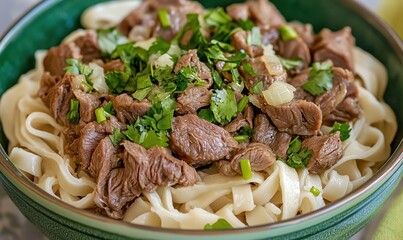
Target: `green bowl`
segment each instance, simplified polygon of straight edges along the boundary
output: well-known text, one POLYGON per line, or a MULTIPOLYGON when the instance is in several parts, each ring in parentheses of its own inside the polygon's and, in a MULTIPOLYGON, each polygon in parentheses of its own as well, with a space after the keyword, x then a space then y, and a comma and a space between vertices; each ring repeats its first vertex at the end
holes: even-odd
MULTIPOLYGON (((242 229, 215 231, 176 230, 134 225, 85 212, 64 203, 50 196, 20 174, 11 162, 3 148, 0 148, 0 178, 8 194, 24 215, 51 239, 181 239, 185 240, 198 239, 284 239, 345 239, 359 231, 380 209, 402 178, 402 144, 403 129, 400 127, 392 145, 394 152, 385 164, 368 182, 345 197, 314 212, 277 223, 242 229)), ((347 25, 351 26, 358 46, 371 53, 386 66, 389 76, 389 83, 384 99, 394 110, 397 116, 399 126, 403 126, 403 110, 399 103, 403 89, 403 52, 402 41, 381 21, 353 1, 287 0, 272 0, 288 20, 296 20, 312 23, 316 32, 325 26, 335 30, 347 25)), ((0 44, 0 95, 17 82, 19 76, 34 67, 34 52, 38 49, 45 49, 58 44, 68 33, 80 27, 80 14, 88 7, 102 1, 98 0, 71 0, 67 1, 45 1, 35 7, 25 16, 5 35, 0 44)), ((209 0, 202 3, 207 7, 214 7, 219 4, 225 6, 234 1, 225 0, 217 1, 209 0)), ((2 131, 0 131, 2 146, 6 146, 7 142, 2 131)))

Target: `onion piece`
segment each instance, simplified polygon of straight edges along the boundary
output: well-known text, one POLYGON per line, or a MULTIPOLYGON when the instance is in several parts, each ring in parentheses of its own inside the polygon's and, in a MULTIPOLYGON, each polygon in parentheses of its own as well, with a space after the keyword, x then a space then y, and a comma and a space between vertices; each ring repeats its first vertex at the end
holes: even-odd
POLYGON ((269 44, 270 45, 265 46, 264 49, 264 59, 266 67, 268 70, 270 74, 275 76, 284 74, 285 71, 279 59, 275 54, 274 49, 273 51, 273 46, 269 44))
POLYGON ((93 69, 93 73, 91 74, 90 79, 93 84, 94 89, 100 93, 102 94, 106 94, 109 92, 109 88, 106 83, 105 80, 104 70, 102 67, 95 63, 89 63, 89 67, 93 69))
POLYGON ((266 101, 269 105, 275 106, 286 103, 290 102, 294 97, 294 91, 297 89, 291 85, 287 83, 279 81, 277 81, 270 85, 268 89, 262 92, 263 95, 266 101))

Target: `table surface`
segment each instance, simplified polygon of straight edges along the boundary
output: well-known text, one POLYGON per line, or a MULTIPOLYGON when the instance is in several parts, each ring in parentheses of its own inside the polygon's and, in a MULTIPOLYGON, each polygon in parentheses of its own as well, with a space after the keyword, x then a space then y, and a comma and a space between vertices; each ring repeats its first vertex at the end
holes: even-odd
MULTIPOLYGON (((38 240, 47 239, 39 230, 22 215, 18 209, 12 202, 5 192, 1 184, 0 185, 0 240, 34 239, 38 240)), ((41 1, 39 0, 0 0, 0 36, 2 36, 11 24, 19 18, 26 11, 31 7, 41 1)), ((367 227, 355 235, 351 240, 367 239, 368 235, 366 233, 370 227, 371 229, 381 217, 378 215, 367 227)), ((380 1, 378 0, 356 0, 371 9, 376 9, 380 1)))

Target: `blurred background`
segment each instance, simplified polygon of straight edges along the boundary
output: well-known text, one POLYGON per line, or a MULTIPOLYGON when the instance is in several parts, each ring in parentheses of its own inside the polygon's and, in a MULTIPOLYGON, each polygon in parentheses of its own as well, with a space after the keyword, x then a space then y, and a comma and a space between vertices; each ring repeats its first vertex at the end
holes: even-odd
MULTIPOLYGON (((385 205, 380 213, 361 231, 354 236, 351 240, 382 239, 391 240, 396 239, 403 240, 403 228, 401 224, 397 229, 393 225, 399 226, 396 224, 390 222, 394 221, 393 217, 398 217, 397 222, 402 222, 403 210, 403 199, 402 184, 400 184, 400 188, 396 191, 391 199, 385 205), (390 211, 385 214, 385 210, 393 208, 395 212, 394 216, 390 214, 390 211)), ((0 183, 0 240, 19 240, 34 239, 39 240, 48 238, 43 236, 38 229, 25 218, 7 196, 0 183)), ((355 0, 377 14, 393 27, 402 40, 403 36, 403 0, 355 0)), ((4 34, 6 30, 28 10, 41 1, 39 0, 0 0, 0 37, 4 34)))

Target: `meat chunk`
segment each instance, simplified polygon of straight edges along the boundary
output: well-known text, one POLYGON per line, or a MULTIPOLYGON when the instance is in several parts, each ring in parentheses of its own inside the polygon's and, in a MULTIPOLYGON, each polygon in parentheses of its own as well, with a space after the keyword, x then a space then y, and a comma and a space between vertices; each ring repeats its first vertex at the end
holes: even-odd
POLYGON ((313 29, 311 24, 303 24, 299 22, 290 22, 289 24, 297 33, 300 38, 305 42, 309 49, 311 47, 314 41, 313 29))
POLYGON ((191 49, 186 52, 178 61, 174 69, 174 74, 178 74, 183 67, 195 67, 197 72, 197 76, 206 83, 206 87, 209 88, 212 84, 213 82, 211 72, 209 68, 208 68, 206 64, 200 61, 197 55, 197 50, 195 49, 191 49))
POLYGON ((79 49, 80 49, 80 53, 83 57, 82 60, 84 63, 88 63, 92 61, 92 60, 99 59, 101 58, 101 54, 97 41, 97 36, 96 32, 91 30, 87 30, 85 34, 82 36, 74 40, 74 42, 79 49))
POLYGON ((242 173, 240 165, 240 160, 244 159, 248 159, 250 161, 251 169, 257 172, 261 171, 267 168, 273 164, 276 160, 276 156, 268 146, 260 143, 251 143, 246 148, 242 148, 238 149, 235 155, 231 161, 222 160, 217 164, 219 169, 220 174, 228 176, 240 175, 242 173))
POLYGON ((116 115, 120 122, 129 123, 136 121, 137 118, 140 117, 144 116, 151 107, 151 103, 147 100, 144 100, 140 102, 133 99, 132 97, 125 93, 124 93, 117 96, 112 100, 112 104, 115 111, 116 111, 116 115))
POLYGON ((272 106, 267 104, 263 98, 262 105, 262 109, 270 118, 279 131, 288 133, 292 135, 298 135, 309 136, 316 135, 319 133, 322 122, 322 113, 320 108, 316 105, 314 103, 303 100, 294 101, 289 103, 276 106, 272 106))
POLYGON ((341 158, 343 154, 343 149, 342 144, 340 138, 340 134, 341 133, 337 132, 329 136, 315 136, 305 139, 302 143, 302 147, 305 148, 305 147, 313 151, 313 155, 309 161, 307 165, 308 170, 312 173, 316 174, 321 173, 328 169, 337 163, 341 158))
POLYGON ((310 50, 308 46, 304 41, 302 38, 298 37, 298 38, 292 40, 284 41, 280 38, 278 39, 277 46, 277 51, 280 56, 286 59, 300 59, 302 62, 302 64, 296 68, 299 72, 300 71, 306 68, 310 65, 311 61, 311 57, 310 50))
POLYGON ((197 115, 191 114, 187 115, 175 117, 172 124, 172 132, 170 138, 170 144, 172 151, 182 157, 188 163, 195 166, 207 164, 211 162, 223 159, 228 159, 232 150, 236 148, 238 144, 228 132, 222 128, 216 125, 198 117, 197 115))
POLYGON ((249 127, 249 123, 248 122, 244 117, 242 113, 238 113, 236 118, 234 119, 223 128, 230 133, 234 133, 241 129, 243 127, 249 127))
POLYGON ((179 114, 195 114, 199 108, 210 105, 211 95, 212 92, 205 87, 197 86, 193 87, 191 87, 186 89, 183 93, 181 93, 177 99, 177 106, 176 113, 179 114))
POLYGON ((277 28, 284 24, 285 22, 284 18, 274 5, 267 0, 249 0, 247 3, 249 7, 250 15, 251 20, 257 25, 262 28, 263 27, 267 29, 270 28, 277 28))
POLYGON ((203 13, 204 10, 200 3, 181 0, 164 0, 160 1, 156 0, 148 0, 150 1, 145 1, 137 8, 121 21, 117 26, 120 31, 134 41, 139 41, 148 39, 151 37, 159 36, 168 41, 172 40, 187 22, 186 15, 192 13, 203 13), (171 27, 167 28, 162 27, 157 14, 159 9, 166 8, 171 22, 171 27))
POLYGON ((43 61, 44 68, 45 72, 49 72, 50 74, 54 76, 58 76, 62 77, 65 73, 65 72, 64 68, 67 66, 66 59, 71 58, 78 59, 82 59, 82 55, 80 53, 80 49, 74 42, 70 42, 70 43, 60 45, 60 46, 53 47, 49 49, 43 61))
POLYGON ((148 150, 137 144, 125 140, 122 144, 124 148, 123 157, 124 168, 116 168, 111 171, 107 190, 108 195, 106 205, 101 206, 106 209, 109 216, 116 218, 122 218, 125 206, 140 195, 142 191, 150 192, 154 191, 159 186, 172 186, 178 184, 186 186, 195 184, 197 180, 197 175, 196 170, 188 165, 183 161, 175 158, 167 153, 164 148, 158 147, 154 147, 148 150))
POLYGON ((267 63, 264 57, 260 57, 256 58, 253 58, 245 62, 250 64, 257 75, 258 76, 254 76, 249 73, 242 68, 239 68, 242 79, 245 84, 245 86, 248 90, 252 89, 253 86, 259 82, 263 82, 263 89, 267 89, 276 79, 270 75, 270 74, 267 67, 267 63))
POLYGON ((235 3, 228 6, 227 5, 226 11, 227 13, 232 19, 237 21, 242 20, 246 20, 250 17, 249 8, 248 4, 244 3, 235 3))
POLYGON ((73 91, 74 95, 77 100, 79 100, 80 106, 79 110, 80 112, 80 120, 87 123, 93 121, 95 121, 96 117, 95 116, 95 110, 101 105, 101 101, 95 95, 88 93, 86 93, 78 89, 74 90, 73 91))
POLYGON ((232 45, 234 46, 237 51, 244 50, 251 58, 262 56, 264 51, 262 46, 249 45, 247 42, 248 35, 252 34, 243 30, 239 31, 238 31, 232 35, 231 40, 232 45))
POLYGON ((123 63, 120 59, 117 59, 110 61, 104 64, 103 68, 105 73, 112 71, 116 71, 123 72, 125 69, 125 67, 123 63))
MULTIPOLYGON (((48 106, 53 117, 64 125, 68 125, 68 120, 65 118, 70 109, 70 100, 74 98, 73 92, 71 86, 71 81, 74 75, 66 74, 62 79, 55 83, 52 87, 48 88, 48 91, 46 92, 39 90, 39 95, 46 106, 48 106)), ((49 77, 45 72, 44 78, 49 77)), ((48 81, 47 79, 42 81, 48 81)))
POLYGON ((333 32, 328 29, 324 29, 316 36, 315 41, 312 47, 313 53, 313 58, 315 62, 322 62, 330 59, 333 63, 334 66, 344 68, 354 72, 353 49, 355 44, 355 40, 351 33, 351 28, 345 26, 343 29, 337 32, 333 32))
POLYGON ((255 133, 252 139, 252 142, 262 143, 270 147, 276 155, 285 159, 287 155, 287 151, 292 137, 290 134, 283 132, 279 132, 276 127, 271 124, 266 114, 258 114, 254 121, 254 127, 255 133))

